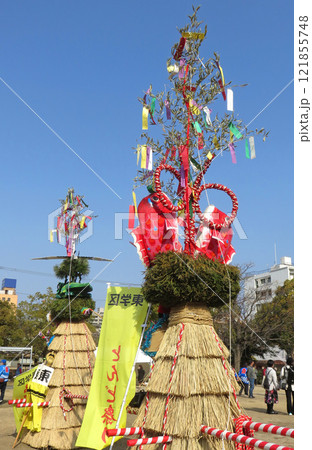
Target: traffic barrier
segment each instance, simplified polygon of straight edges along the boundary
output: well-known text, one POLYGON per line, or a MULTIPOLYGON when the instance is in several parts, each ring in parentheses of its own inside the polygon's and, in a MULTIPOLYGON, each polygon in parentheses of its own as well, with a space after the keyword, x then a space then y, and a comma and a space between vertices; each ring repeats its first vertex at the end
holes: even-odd
POLYGON ((294 438, 294 429, 290 428, 276 426, 272 424, 267 424, 249 421, 244 421, 243 424, 242 424, 244 428, 251 429, 255 431, 269 432, 270 433, 284 436, 288 436, 294 438))
POLYGON ((132 435, 141 434, 142 432, 142 428, 140 427, 129 427, 131 428, 126 428, 108 429, 107 428, 106 433, 108 437, 115 436, 128 436, 132 435))
POLYGON ((294 450, 293 448, 271 443, 250 437, 241 434, 235 433, 228 431, 202 425, 201 428, 201 432, 218 438, 220 439, 224 439, 238 443, 246 444, 246 445, 262 449, 269 450, 294 450))
POLYGON ((150 444, 154 444, 171 442, 172 441, 172 437, 170 436, 158 436, 156 437, 146 438, 136 439, 132 439, 127 441, 127 445, 131 447, 132 446, 136 446, 150 444))

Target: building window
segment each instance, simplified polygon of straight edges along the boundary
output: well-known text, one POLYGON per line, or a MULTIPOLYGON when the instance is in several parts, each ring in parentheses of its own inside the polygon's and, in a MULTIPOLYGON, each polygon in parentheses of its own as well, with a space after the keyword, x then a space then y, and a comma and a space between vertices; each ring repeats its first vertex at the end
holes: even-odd
POLYGON ((270 300, 272 296, 272 290, 270 289, 267 289, 263 290, 256 292, 256 300, 270 300))
POLYGON ((10 302, 11 300, 11 298, 7 298, 7 301, 10 302))
POLYGON ((266 279, 264 278, 262 279, 261 280, 261 285, 265 284, 266 283, 266 279))
POLYGON ((267 282, 268 284, 271 283, 271 276, 267 277, 267 282))
POLYGON ((259 286, 259 280, 256 279, 255 282, 255 287, 258 288, 259 286))
POLYGON ((290 267, 289 272, 289 276, 291 279, 294 278, 294 269, 291 269, 290 267))

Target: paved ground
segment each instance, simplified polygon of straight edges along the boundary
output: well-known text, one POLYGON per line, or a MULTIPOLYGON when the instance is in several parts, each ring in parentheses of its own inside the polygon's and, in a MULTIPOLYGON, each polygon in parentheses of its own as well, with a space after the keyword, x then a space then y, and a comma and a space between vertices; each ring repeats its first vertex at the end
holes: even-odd
MULTIPOLYGON (((256 386, 254 393, 256 399, 250 399, 244 396, 239 397, 239 403, 244 408, 246 413, 251 416, 253 421, 265 423, 273 423, 277 425, 293 428, 294 424, 294 416, 288 416, 286 412, 286 401, 284 391, 280 391, 279 395, 280 399, 275 408, 279 413, 278 415, 268 415, 265 413, 266 409, 264 402, 264 389, 260 386, 256 386)), ((0 450, 8 450, 12 448, 16 435, 15 423, 12 406, 8 405, 7 401, 12 398, 13 383, 11 381, 6 390, 4 402, 0 406, 0 450)), ((282 445, 286 445, 290 447, 294 447, 294 440, 291 438, 287 438, 265 433, 256 432, 256 438, 282 445)), ((126 449, 126 439, 122 439, 114 445, 114 449, 119 450, 126 449)), ((24 444, 18 444, 16 447, 17 450, 29 450, 32 448, 24 444)), ((128 415, 128 421, 127 425, 131 426, 135 416, 133 415, 128 415)))

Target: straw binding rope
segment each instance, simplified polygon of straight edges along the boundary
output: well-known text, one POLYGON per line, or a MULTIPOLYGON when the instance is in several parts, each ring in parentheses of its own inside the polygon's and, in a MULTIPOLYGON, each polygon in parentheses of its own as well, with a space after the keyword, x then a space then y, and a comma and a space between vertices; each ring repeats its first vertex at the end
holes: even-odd
POLYGON ((223 348, 222 347, 219 341, 213 328, 214 327, 210 327, 213 334, 218 345, 218 346, 222 353, 221 358, 222 358, 223 366, 227 375, 229 379, 229 383, 232 389, 235 400, 239 411, 241 411, 241 410, 236 393, 234 387, 230 381, 230 375, 226 366, 223 348))
MULTIPOLYGON (((185 323, 181 323, 180 329, 179 336, 174 357, 171 369, 171 372, 169 382, 169 386, 166 400, 164 416, 163 421, 163 433, 165 433, 165 428, 167 421, 168 409, 169 405, 171 388, 173 376, 175 368, 178 355, 178 352, 181 344, 183 333, 185 327, 185 323)), ((165 443, 163 447, 163 450, 167 450, 167 444, 165 443)))

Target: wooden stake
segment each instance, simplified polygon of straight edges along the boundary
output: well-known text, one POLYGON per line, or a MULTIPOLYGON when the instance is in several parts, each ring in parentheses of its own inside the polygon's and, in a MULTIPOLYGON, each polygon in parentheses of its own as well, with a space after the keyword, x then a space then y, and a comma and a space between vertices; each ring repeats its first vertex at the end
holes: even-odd
POLYGON ((31 409, 31 407, 29 407, 29 408, 23 419, 22 423, 15 440, 12 447, 13 449, 16 446, 17 442, 23 427, 27 417, 31 409))

